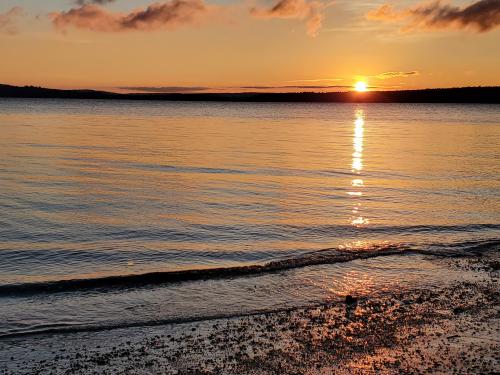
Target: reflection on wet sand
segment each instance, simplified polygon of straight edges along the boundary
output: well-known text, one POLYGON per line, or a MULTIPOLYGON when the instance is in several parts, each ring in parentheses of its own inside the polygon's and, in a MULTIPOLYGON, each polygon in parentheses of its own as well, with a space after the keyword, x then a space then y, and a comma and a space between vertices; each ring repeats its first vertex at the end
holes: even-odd
POLYGON ((364 127, 365 123, 364 118, 364 110, 356 110, 355 115, 353 141, 353 150, 351 168, 354 177, 351 181, 352 190, 347 193, 351 197, 356 200, 352 209, 352 214, 350 218, 350 224, 357 227, 369 224, 369 220, 363 217, 360 211, 363 204, 359 201, 363 195, 364 180, 361 177, 361 173, 363 169, 363 143, 364 127))

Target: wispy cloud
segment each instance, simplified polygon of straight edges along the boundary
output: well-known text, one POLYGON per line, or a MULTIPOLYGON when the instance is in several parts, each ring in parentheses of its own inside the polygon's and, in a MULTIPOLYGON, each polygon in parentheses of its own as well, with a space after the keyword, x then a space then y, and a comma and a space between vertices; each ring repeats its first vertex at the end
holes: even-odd
POLYGON ((391 71, 387 72, 381 73, 373 77, 375 77, 379 79, 384 79, 399 78, 404 77, 415 76, 419 74, 419 72, 417 71, 409 71, 405 72, 399 71, 391 71))
POLYGON ((64 31, 71 27, 101 32, 118 32, 136 30, 147 31, 165 29, 174 29, 180 26, 190 24, 194 24, 209 16, 214 7, 206 5, 203 0, 170 0, 172 1, 154 3, 145 8, 136 10, 129 13, 119 13, 111 12, 98 5, 92 4, 86 4, 80 7, 71 9, 65 12, 54 12, 49 15, 55 28, 60 31, 64 31))
POLYGON ((352 86, 348 85, 286 85, 284 86, 243 86, 239 87, 242 89, 263 90, 277 89, 275 90, 288 89, 302 89, 306 90, 319 89, 335 89, 352 88, 352 86))
POLYGON ((15 23, 15 19, 23 14, 24 12, 23 8, 17 6, 12 8, 4 13, 0 13, 0 32, 4 32, 8 34, 16 34, 18 31, 15 23))
POLYGON ((336 82, 345 80, 342 78, 318 78, 316 79, 300 79, 285 81, 288 82, 329 82, 336 82))
POLYGON ((82 6, 82 5, 89 4, 96 4, 103 5, 114 2, 116 0, 75 0, 75 4, 82 6))
POLYGON ((324 17, 324 10, 326 7, 325 3, 315 0, 279 0, 275 5, 270 8, 268 8, 257 6, 251 9, 251 14, 256 17, 261 18, 271 18, 294 19, 305 20, 308 34, 315 37, 321 27, 324 17))
POLYGON ((160 87, 136 86, 131 87, 118 87, 118 89, 133 92, 157 93, 172 93, 193 92, 209 90, 211 87, 195 86, 164 86, 160 87))
POLYGON ((216 86, 212 87, 208 86, 132 86, 116 87, 117 90, 135 93, 198 93, 202 92, 213 93, 256 92, 294 92, 335 91, 344 91, 347 89, 352 89, 352 85, 244 85, 240 86, 216 86))
POLYGON ((403 31, 409 31, 417 29, 429 30, 454 28, 459 29, 468 29, 480 32, 486 32, 492 30, 500 25, 500 0, 480 0, 461 8, 438 0, 423 3, 413 7, 401 10, 397 10, 391 5, 385 4, 375 10, 371 11, 367 14, 367 18, 374 20, 387 21, 398 21, 408 23, 404 26, 403 31))

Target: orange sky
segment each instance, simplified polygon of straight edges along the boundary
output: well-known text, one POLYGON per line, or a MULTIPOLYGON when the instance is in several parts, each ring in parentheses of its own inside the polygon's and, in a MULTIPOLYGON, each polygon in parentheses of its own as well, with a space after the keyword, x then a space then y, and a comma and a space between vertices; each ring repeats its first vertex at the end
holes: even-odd
POLYGON ((2 0, 0 7, 0 83, 67 88, 81 88, 176 91, 306 91, 347 90, 358 80, 366 80, 371 88, 392 89, 481 85, 500 85, 500 32, 500 0, 456 0, 449 2, 398 1, 391 7, 382 0, 367 1, 273 0, 230 1, 188 0, 157 1, 151 0, 108 0, 107 4, 97 5, 90 0, 57 0, 46 2, 35 0, 2 0))

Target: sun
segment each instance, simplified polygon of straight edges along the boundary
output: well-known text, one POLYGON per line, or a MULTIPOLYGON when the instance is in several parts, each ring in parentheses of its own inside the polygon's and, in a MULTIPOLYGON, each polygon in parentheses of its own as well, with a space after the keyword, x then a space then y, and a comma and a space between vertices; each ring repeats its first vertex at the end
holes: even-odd
POLYGON ((355 91, 359 92, 363 92, 367 91, 368 87, 367 83, 363 81, 359 81, 355 83, 354 87, 355 91))

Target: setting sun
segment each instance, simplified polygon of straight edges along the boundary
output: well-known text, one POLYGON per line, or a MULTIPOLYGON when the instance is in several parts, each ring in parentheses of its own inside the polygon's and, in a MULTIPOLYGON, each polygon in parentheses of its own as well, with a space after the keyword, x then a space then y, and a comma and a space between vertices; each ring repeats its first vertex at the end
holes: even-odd
POLYGON ((359 81, 355 83, 354 87, 355 91, 359 92, 363 92, 367 91, 368 85, 367 87, 367 83, 362 81, 359 81))

